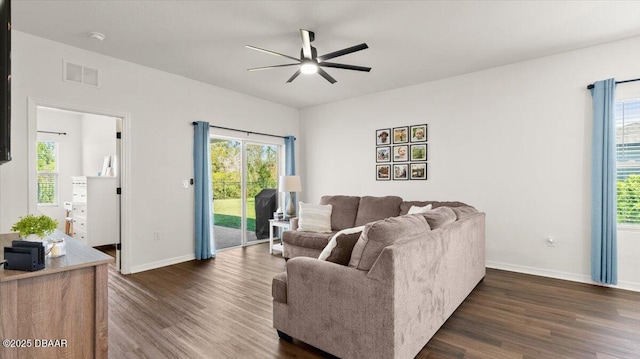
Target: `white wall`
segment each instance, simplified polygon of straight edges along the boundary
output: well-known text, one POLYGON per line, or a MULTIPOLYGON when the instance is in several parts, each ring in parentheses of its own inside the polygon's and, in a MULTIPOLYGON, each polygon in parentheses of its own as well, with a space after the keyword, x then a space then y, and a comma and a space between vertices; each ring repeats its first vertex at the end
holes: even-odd
MULTIPOLYGON (((301 110, 301 164, 304 181, 302 197, 315 203, 324 194, 381 195, 393 194, 414 200, 460 200, 475 206, 487 214, 487 261, 490 266, 581 281, 590 281, 590 175, 591 97, 585 86, 594 81, 612 77, 623 80, 637 78, 640 73, 640 37, 432 82, 301 110), (375 182, 375 129, 423 123, 429 124, 428 181, 375 182), (544 240, 549 234, 557 238, 557 248, 547 247, 544 240)), ((619 241, 619 286, 640 290, 640 237, 637 233, 623 233, 619 241)))
POLYGON ((223 126, 273 134, 298 136, 299 114, 298 110, 156 70, 22 33, 13 30, 12 47, 12 149, 13 161, 0 167, 0 232, 6 232, 17 219, 28 212, 28 158, 27 137, 34 129, 27 128, 27 98, 34 98, 67 105, 96 109, 100 113, 129 114, 130 131, 123 136, 130 136, 130 188, 124 188, 130 199, 130 252, 123 255, 130 258, 129 266, 133 272, 194 258, 193 229, 193 188, 182 189, 182 180, 193 177, 192 161, 193 141, 192 121, 202 120, 223 126), (62 81, 63 58, 101 70, 101 88, 94 88, 62 81), (152 240, 154 231, 162 233, 159 241, 152 240))
POLYGON ((53 205, 46 205, 38 206, 38 211, 57 220, 59 229, 64 232, 66 213, 63 206, 63 201, 71 201, 72 193, 71 177, 80 174, 82 170, 82 133, 81 116, 70 112, 57 111, 44 108, 38 108, 38 130, 42 131, 59 132, 66 133, 66 135, 62 135, 42 133, 37 134, 38 141, 53 141, 58 143, 58 201, 53 205))
POLYGON ((116 139, 117 127, 116 118, 91 114, 83 114, 82 119, 83 170, 82 175, 91 176, 97 176, 103 169, 104 157, 108 155, 116 155, 116 139))

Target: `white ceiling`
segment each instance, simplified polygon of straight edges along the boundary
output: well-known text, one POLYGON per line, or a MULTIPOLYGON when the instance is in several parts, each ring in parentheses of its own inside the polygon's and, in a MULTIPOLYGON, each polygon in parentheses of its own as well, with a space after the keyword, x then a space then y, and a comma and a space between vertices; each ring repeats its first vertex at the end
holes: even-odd
POLYGON ((430 81, 640 35, 640 1, 330 1, 54 1, 12 0, 13 27, 17 30, 208 83, 293 107, 301 108, 430 81), (248 73, 247 68, 289 63, 286 59, 246 49, 243 45, 252 45, 297 57, 300 51, 300 28, 315 31, 318 55, 366 42, 369 49, 331 60, 336 62, 373 67, 370 73, 333 69, 326 69, 338 82, 332 85, 318 75, 300 76, 291 84, 284 83, 296 69, 292 67, 248 73), (105 42, 92 41, 88 35, 92 30, 106 34, 105 42))

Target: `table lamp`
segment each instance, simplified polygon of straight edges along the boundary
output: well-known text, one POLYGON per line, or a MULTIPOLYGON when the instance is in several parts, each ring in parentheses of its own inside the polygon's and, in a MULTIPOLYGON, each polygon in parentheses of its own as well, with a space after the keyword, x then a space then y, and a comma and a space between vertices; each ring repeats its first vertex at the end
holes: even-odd
POLYGON ((295 216, 296 208, 294 203, 292 194, 295 192, 301 192, 301 185, 300 176, 294 175, 290 176, 279 176, 279 191, 282 192, 289 193, 289 196, 286 208, 286 212, 288 217, 290 218, 295 216))

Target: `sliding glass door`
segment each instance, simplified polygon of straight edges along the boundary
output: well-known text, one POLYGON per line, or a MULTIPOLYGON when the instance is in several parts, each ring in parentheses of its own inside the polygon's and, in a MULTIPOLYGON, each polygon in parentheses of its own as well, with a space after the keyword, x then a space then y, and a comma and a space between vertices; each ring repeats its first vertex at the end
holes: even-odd
POLYGON ((210 144, 211 148, 212 182, 214 202, 213 206, 214 218, 214 236, 216 249, 221 249, 243 245, 242 232, 242 220, 243 216, 242 209, 242 143, 238 141, 213 138, 210 144))
POLYGON ((212 182, 213 188, 214 235, 217 249, 222 249, 244 245, 268 238, 268 226, 266 233, 264 229, 269 217, 265 218, 266 211, 256 211, 256 195, 259 203, 263 203, 272 192, 277 203, 277 186, 280 145, 258 143, 232 139, 217 138, 213 137, 211 141, 212 182))
POLYGON ((268 239, 268 219, 271 218, 274 211, 269 212, 264 210, 264 202, 273 196, 273 200, 277 202, 278 160, 278 145, 273 145, 246 143, 245 149, 246 155, 246 208, 247 218, 246 237, 248 242, 264 239, 268 239), (261 197, 256 199, 257 194, 261 197), (255 206, 258 201, 258 207, 255 206), (268 214, 267 218, 263 217, 268 214))

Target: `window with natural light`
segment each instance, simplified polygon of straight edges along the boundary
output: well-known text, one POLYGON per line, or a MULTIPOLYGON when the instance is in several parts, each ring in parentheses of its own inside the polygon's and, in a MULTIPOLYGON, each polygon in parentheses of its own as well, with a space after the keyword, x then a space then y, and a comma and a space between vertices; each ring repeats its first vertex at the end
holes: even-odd
POLYGON ((615 108, 616 130, 617 181, 617 218, 618 224, 623 224, 640 225, 640 99, 631 99, 633 100, 617 101, 615 108))
POLYGON ((39 205, 57 205, 58 164, 58 147, 56 142, 38 142, 37 147, 37 199, 39 205))

